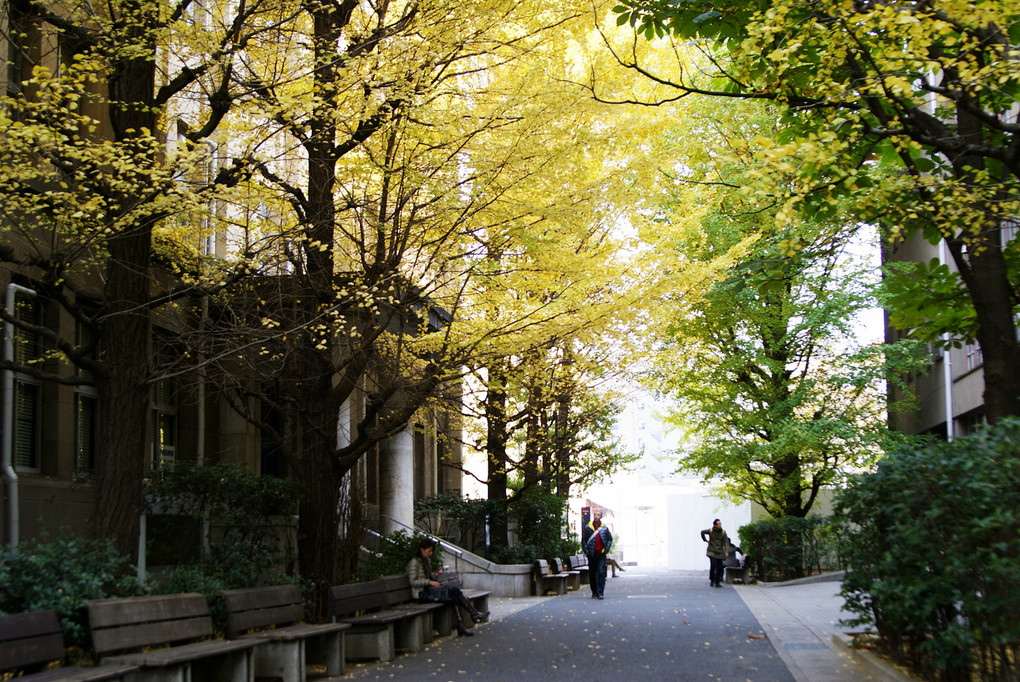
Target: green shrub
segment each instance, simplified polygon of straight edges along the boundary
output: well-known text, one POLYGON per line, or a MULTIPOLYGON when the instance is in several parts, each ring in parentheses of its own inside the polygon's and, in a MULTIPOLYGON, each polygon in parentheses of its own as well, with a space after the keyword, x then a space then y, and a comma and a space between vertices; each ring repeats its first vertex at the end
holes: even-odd
POLYGON ((512 547, 499 549, 496 559, 502 563, 530 563, 537 559, 562 558, 579 552, 579 544, 575 537, 570 537, 567 521, 567 500, 557 495, 540 490, 532 490, 522 495, 509 507, 508 515, 517 533, 518 543, 512 547))
POLYGON ((562 497, 540 490, 534 490, 523 494, 509 505, 508 510, 491 500, 465 500, 453 495, 439 495, 415 501, 415 519, 418 525, 434 535, 439 535, 444 529, 449 532, 455 530, 465 548, 480 553, 484 551, 482 544, 487 520, 491 523, 501 515, 506 514, 517 533, 517 541, 513 546, 492 548, 493 560, 499 563, 530 563, 537 559, 569 556, 579 551, 579 543, 575 536, 570 536, 566 517, 568 504, 562 497))
POLYGON ((1020 590, 1016 589, 1020 563, 1020 420, 1011 419, 950 442, 934 442, 925 447, 905 446, 882 459, 875 473, 859 476, 838 498, 836 510, 845 528, 843 554, 849 568, 842 590, 856 625, 873 623, 880 636, 880 645, 924 678, 936 680, 1015 680, 1020 678, 1020 618, 1020 590))
POLYGON ((529 564, 544 557, 544 553, 540 547, 533 545, 518 543, 508 547, 502 547, 497 549, 494 558, 497 563, 504 564, 529 564))
POLYGON ((416 526, 436 537, 453 537, 458 545, 475 553, 483 554, 485 550, 486 523, 494 523, 505 514, 505 509, 495 501, 464 499, 456 495, 448 494, 441 494, 419 499, 414 502, 414 515, 416 526))
MULTIPOLYGON (((385 575, 404 574, 407 570, 407 566, 417 550, 422 536, 418 535, 412 535, 402 529, 393 533, 381 537, 377 552, 358 566, 357 577, 359 581, 370 581, 385 575)), ((434 571, 442 564, 442 546, 438 544, 431 558, 431 564, 434 571)))
POLYGON ((157 545, 183 538, 150 537, 148 553, 154 556, 169 554, 183 560, 159 573, 152 589, 155 593, 198 592, 210 597, 218 590, 296 583, 299 578, 287 572, 287 562, 276 517, 291 514, 298 494, 293 483, 270 476, 259 475, 239 466, 227 464, 200 465, 189 463, 178 463, 164 473, 161 478, 146 490, 145 500, 149 513, 179 519, 177 526, 193 528, 196 520, 208 519, 217 531, 207 549, 202 548, 200 538, 193 532, 184 534, 185 547, 157 545))
POLYGON ((830 521, 826 517, 810 516, 806 517, 787 517, 764 519, 739 528, 740 547, 748 558, 755 576, 762 581, 779 581, 797 578, 838 567, 835 543, 830 521))
POLYGON ((88 629, 80 612, 84 601, 141 594, 141 589, 133 574, 134 568, 127 557, 118 554, 109 540, 91 540, 71 535, 63 535, 51 541, 26 541, 14 547, 0 547, 0 613, 16 613, 52 609, 57 610, 68 646, 84 646, 88 629))

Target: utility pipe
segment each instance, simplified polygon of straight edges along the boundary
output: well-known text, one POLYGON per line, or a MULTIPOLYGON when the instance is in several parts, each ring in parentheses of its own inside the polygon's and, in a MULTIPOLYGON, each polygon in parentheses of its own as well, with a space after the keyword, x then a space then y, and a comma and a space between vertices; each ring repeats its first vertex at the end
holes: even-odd
MULTIPOLYGON (((944 342, 943 357, 943 373, 945 408, 946 430, 947 441, 953 441, 955 436, 953 382, 951 355, 952 346, 951 342, 952 338, 950 333, 946 332, 943 338, 944 342)), ((947 265, 948 257, 946 242, 944 238, 939 245, 939 256, 940 264, 947 265)))
MULTIPOLYGON (((2 467, 7 489, 8 512, 7 517, 7 535, 9 544, 13 547, 19 543, 20 519, 20 512, 18 479, 13 460, 14 403, 13 399, 14 379, 14 371, 7 366, 3 371, 2 423, 4 427, 4 436, 2 440, 2 467)), ((33 290, 14 283, 8 283, 6 290, 5 303, 8 317, 13 318, 15 314, 16 296, 20 294, 34 298, 38 294, 33 290)), ((5 319, 3 327, 3 356, 5 363, 14 363, 14 325, 5 319)))

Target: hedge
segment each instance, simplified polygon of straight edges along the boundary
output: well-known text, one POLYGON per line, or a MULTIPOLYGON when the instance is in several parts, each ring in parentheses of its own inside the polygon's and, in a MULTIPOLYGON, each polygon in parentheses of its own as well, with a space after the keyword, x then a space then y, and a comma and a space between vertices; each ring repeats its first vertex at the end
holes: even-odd
POLYGON ((923 446, 905 446, 884 458, 874 473, 858 477, 838 498, 836 508, 846 529, 843 553, 849 569, 842 590, 857 625, 872 625, 877 629, 879 646, 927 680, 1020 680, 1020 590, 1017 585, 1020 574, 1020 420, 1011 419, 950 442, 933 442, 923 446))

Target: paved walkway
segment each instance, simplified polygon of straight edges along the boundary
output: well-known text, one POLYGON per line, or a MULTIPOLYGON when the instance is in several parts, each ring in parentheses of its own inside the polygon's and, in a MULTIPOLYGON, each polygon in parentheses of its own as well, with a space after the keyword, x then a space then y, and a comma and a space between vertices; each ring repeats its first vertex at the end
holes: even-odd
POLYGON ((852 616, 842 610, 843 601, 839 594, 840 584, 837 580, 767 585, 735 586, 736 591, 760 623, 793 676, 799 682, 847 682, 882 679, 871 675, 848 653, 847 649, 834 641, 835 635, 847 632, 849 628, 840 625, 840 620, 852 616))
POLYGON ((772 586, 726 586, 721 590, 708 587, 707 572, 630 567, 616 579, 608 578, 605 600, 591 600, 587 586, 563 596, 490 599, 491 621, 477 626, 477 637, 438 639, 416 654, 406 654, 387 664, 371 663, 352 666, 343 679, 497 681, 548 679, 560 681, 719 680, 766 682, 852 682, 889 679, 862 667, 833 638, 842 617, 838 581, 772 586))

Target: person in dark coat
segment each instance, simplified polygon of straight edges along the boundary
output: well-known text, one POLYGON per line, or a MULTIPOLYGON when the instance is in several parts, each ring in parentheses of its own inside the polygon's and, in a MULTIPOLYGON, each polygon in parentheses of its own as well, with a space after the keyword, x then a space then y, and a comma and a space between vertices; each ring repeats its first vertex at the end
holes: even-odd
POLYGON ((700 531, 701 539, 708 544, 706 554, 710 560, 710 586, 718 588, 722 586, 724 567, 724 560, 729 556, 731 543, 719 519, 715 519, 712 528, 700 531))
POLYGON ((610 531, 602 522, 602 514, 600 510, 596 510, 591 521, 585 527, 582 534, 582 546, 589 562, 589 581, 592 594, 592 598, 603 599, 607 572, 607 556, 612 546, 613 539, 610 531))

